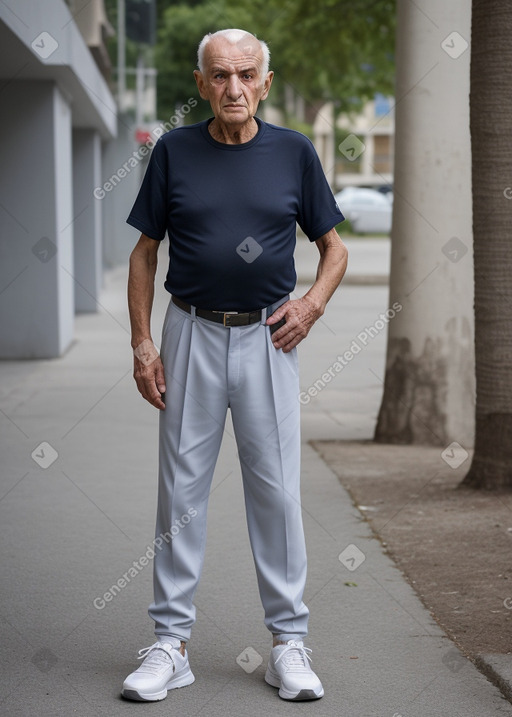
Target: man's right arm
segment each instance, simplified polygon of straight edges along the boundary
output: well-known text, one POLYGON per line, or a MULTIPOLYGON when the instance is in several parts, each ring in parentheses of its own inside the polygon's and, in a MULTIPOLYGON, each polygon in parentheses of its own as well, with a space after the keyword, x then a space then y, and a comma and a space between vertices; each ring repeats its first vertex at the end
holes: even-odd
POLYGON ((160 394, 165 393, 165 378, 163 365, 151 337, 150 320, 154 294, 154 283, 157 265, 157 254, 160 242, 142 234, 130 257, 128 288, 128 303, 130 318, 132 338, 131 343, 134 353, 134 376, 138 389, 144 398, 158 409, 164 409, 165 405, 160 394))

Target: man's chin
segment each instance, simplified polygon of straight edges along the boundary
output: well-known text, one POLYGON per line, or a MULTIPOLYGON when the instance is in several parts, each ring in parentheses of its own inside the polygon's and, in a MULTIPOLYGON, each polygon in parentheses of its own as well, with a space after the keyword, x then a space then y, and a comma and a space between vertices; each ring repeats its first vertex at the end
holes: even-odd
POLYGON ((243 107, 237 108, 231 108, 227 107, 222 110, 219 118, 227 124, 242 124, 246 122, 251 119, 251 116, 247 109, 243 107))

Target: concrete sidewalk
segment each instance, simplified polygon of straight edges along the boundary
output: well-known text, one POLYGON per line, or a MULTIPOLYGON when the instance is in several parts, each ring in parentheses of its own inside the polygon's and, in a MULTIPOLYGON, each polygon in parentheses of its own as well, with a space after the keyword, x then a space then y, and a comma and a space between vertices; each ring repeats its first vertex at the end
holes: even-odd
MULTIPOLYGON (((133 383, 125 295, 126 267, 109 274, 99 313, 77 318, 76 342, 64 358, 52 361, 0 363, 0 407, 1 453, 0 520, 2 560, 0 712, 11 717, 112 716, 138 713, 251 717, 296 713, 338 717, 472 717, 512 715, 512 705, 447 639, 381 547, 347 493, 307 442, 314 438, 371 439, 382 389, 385 331, 370 339, 366 331, 388 306, 385 286, 347 286, 337 292, 325 314, 300 349, 302 391, 306 392, 356 340, 363 348, 303 409, 303 506, 310 565, 305 599, 311 609, 310 636, 314 665, 324 684, 326 696, 316 703, 284 703, 262 679, 271 641, 263 623, 245 523, 240 476, 232 430, 228 423, 211 493, 208 545, 202 581, 197 596, 198 619, 190 645, 190 660, 197 680, 193 686, 170 693, 165 701, 148 706, 119 699, 123 677, 136 666, 137 650, 153 643, 152 624, 146 613, 152 590, 150 551, 155 521, 157 453, 157 412, 140 398, 133 383), (122 588, 110 589, 121 579, 122 588)), ((159 272, 154 320, 159 328, 168 299, 159 272)))
MULTIPOLYGON (((355 238, 342 236, 343 240, 346 244, 349 251, 349 269, 344 279, 344 285, 384 285, 388 283, 390 262, 391 244, 389 237, 363 237, 355 238)), ((316 249, 307 238, 299 233, 295 256, 295 261, 297 273, 300 283, 311 284, 315 279, 318 260, 318 253, 316 249)))

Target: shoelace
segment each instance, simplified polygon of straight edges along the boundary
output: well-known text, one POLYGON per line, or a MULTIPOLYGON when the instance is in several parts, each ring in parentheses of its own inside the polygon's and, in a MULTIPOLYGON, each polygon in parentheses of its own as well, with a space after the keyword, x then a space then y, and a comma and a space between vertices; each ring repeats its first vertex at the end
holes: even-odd
POLYGON ((169 667, 169 659, 172 665, 174 674, 176 668, 172 654, 173 647, 169 650, 165 645, 159 642, 155 642, 152 646, 139 650, 139 660, 146 658, 141 666, 146 671, 157 673, 164 667, 169 667))
POLYGON ((279 656, 275 659, 275 665, 283 658, 286 666, 295 670, 300 669, 307 671, 310 669, 309 663, 311 659, 308 653, 312 652, 311 648, 306 648, 303 644, 291 640, 280 652, 279 656))

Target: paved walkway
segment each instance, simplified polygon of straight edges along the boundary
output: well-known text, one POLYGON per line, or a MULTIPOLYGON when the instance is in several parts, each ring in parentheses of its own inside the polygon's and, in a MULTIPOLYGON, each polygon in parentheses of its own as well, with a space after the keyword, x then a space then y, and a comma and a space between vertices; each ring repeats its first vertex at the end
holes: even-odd
MULTIPOLYGON (((387 306, 386 286, 346 286, 335 295, 326 314, 300 349, 302 390, 317 384, 318 394, 303 406, 303 505, 309 556, 309 573, 306 600, 311 608, 310 639, 315 667, 324 682, 326 696, 317 703, 283 703, 263 680, 270 639, 263 623, 246 530, 236 450, 228 424, 210 500, 209 539, 203 577, 197 597, 198 619, 190 646, 191 663, 197 679, 193 686, 170 693, 166 701, 149 706, 120 700, 118 691, 125 676, 136 664, 137 650, 153 642, 152 625, 145 611, 151 595, 151 547, 156 501, 157 413, 139 397, 132 379, 125 291, 126 267, 109 274, 99 314, 78 317, 75 343, 64 358, 52 361, 0 362, 0 537, 2 542, 0 624, 1 654, 0 713, 10 717, 113 716, 131 714, 253 717, 296 714, 357 717, 484 717, 512 715, 512 707, 447 639, 380 546, 338 480, 306 442, 314 438, 370 439, 380 400, 385 341, 384 331, 369 340, 365 333, 387 306), (318 380, 355 341, 364 346, 323 389, 318 380)), ((167 300, 159 275, 154 326, 160 325, 167 300)), ((371 265, 376 256, 370 255, 363 266, 371 265)))

